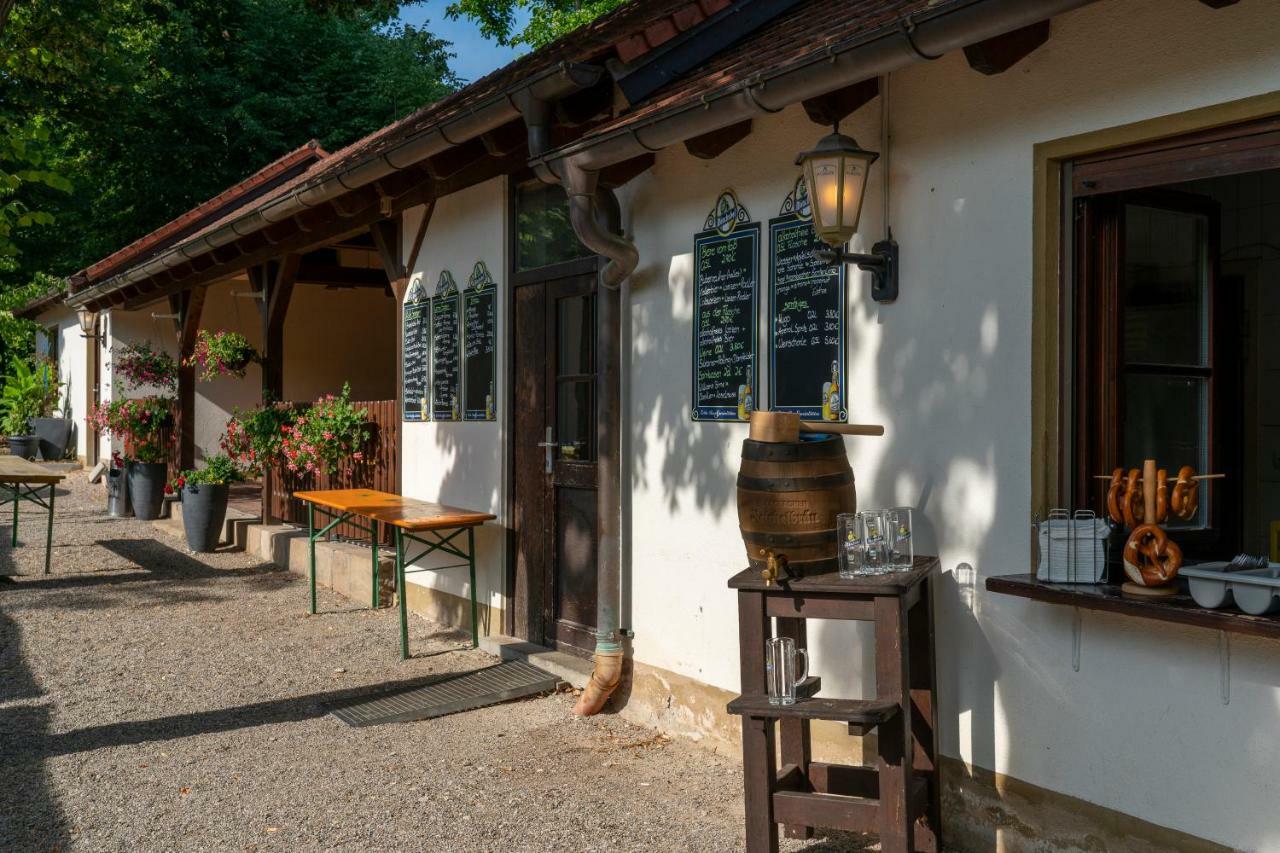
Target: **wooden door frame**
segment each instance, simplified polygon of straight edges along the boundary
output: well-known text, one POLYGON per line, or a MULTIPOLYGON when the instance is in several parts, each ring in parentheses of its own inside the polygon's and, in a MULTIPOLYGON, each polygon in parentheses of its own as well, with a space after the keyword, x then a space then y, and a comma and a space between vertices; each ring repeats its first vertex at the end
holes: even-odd
MULTIPOLYGON (((517 192, 521 182, 513 177, 507 181, 507 278, 511 283, 506 303, 509 307, 503 339, 505 344, 505 397, 509 402, 503 415, 504 432, 508 437, 504 455, 506 468, 513 473, 507 480, 505 497, 513 523, 507 527, 507 556, 504 572, 503 594, 508 605, 504 609, 503 632, 515 637, 515 612, 516 576, 518 559, 514 523, 516 502, 515 451, 520 437, 515 432, 515 407, 519 404, 515 397, 515 290, 522 287, 586 275, 598 275, 607 259, 595 255, 525 271, 518 270, 519 256, 517 202, 517 192)), ((619 412, 607 407, 598 416, 609 417, 615 431, 620 425, 619 412)), ((518 637, 541 645, 544 638, 518 637)), ((597 517, 597 534, 601 521, 597 517)))

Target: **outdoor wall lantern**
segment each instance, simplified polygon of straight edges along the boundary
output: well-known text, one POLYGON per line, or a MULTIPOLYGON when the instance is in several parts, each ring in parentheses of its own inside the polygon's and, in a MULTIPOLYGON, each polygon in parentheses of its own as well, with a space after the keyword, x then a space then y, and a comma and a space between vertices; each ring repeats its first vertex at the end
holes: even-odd
POLYGON ((96 329, 98 314, 94 311, 87 308, 80 308, 77 312, 78 323, 84 338, 97 338, 96 329))
POLYGON ((868 173, 879 154, 861 148, 853 138, 840 134, 837 124, 832 133, 822 138, 814 149, 798 154, 796 164, 803 166, 813 225, 818 238, 832 248, 818 251, 819 257, 832 264, 851 263, 872 273, 872 297, 878 302, 892 302, 898 297, 898 246, 891 236, 874 244, 870 254, 847 252, 844 247, 856 232, 864 199, 868 173))

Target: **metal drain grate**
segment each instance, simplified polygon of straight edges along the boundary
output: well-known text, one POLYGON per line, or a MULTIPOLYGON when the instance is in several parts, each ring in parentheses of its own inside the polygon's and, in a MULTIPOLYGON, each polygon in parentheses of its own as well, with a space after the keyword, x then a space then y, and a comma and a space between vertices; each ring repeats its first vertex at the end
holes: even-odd
POLYGON ((352 727, 428 719, 469 710, 554 690, 560 681, 558 677, 521 661, 514 661, 455 676, 419 688, 345 703, 340 706, 331 706, 330 714, 352 727))

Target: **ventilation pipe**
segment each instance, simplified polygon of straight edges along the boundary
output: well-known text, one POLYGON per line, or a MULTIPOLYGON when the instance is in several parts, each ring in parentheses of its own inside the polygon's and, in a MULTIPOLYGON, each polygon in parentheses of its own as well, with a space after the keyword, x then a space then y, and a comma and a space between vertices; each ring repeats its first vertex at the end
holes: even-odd
MULTIPOLYGON (((597 629, 593 671, 586 688, 573 708, 574 715, 589 716, 600 712, 621 681, 624 651, 620 617, 620 535, 621 519, 620 396, 621 284, 637 266, 639 257, 635 243, 621 235, 621 211, 613 191, 599 187, 598 172, 569 167, 560 182, 567 192, 571 225, 584 247, 609 259, 600 274, 597 292, 596 397, 600 411, 597 420, 597 522, 598 528, 597 573, 597 629)), ((530 94, 516 101, 526 121, 530 158, 542 157, 549 143, 550 104, 530 94)))

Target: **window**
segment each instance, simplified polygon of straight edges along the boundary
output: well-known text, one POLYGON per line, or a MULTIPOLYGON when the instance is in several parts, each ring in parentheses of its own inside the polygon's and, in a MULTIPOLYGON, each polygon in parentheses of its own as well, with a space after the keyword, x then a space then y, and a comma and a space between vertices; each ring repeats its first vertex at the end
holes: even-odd
MULTIPOLYGON (((1072 304, 1062 349, 1071 380, 1063 385, 1072 504, 1105 513, 1106 482, 1095 478, 1117 467, 1135 468, 1151 457, 1172 476, 1184 464, 1201 473, 1222 473, 1226 479, 1201 483, 1199 510, 1190 520, 1169 519, 1186 554, 1192 559, 1228 559, 1236 553, 1269 554, 1272 531, 1280 522, 1280 352, 1280 311, 1280 167, 1246 172, 1228 145, 1217 170, 1204 157, 1205 146, 1191 146, 1191 166, 1182 166, 1167 144, 1155 160, 1143 153, 1127 172, 1124 156, 1088 161, 1073 174, 1072 304)), ((1270 161, 1255 155, 1253 163, 1269 166, 1270 161)), ((1280 162, 1280 138, 1274 156, 1280 162)))
POLYGON ((562 187, 536 183, 520 187, 516 193, 517 271, 527 271, 590 256, 590 252, 579 242, 571 224, 566 193, 562 187))

